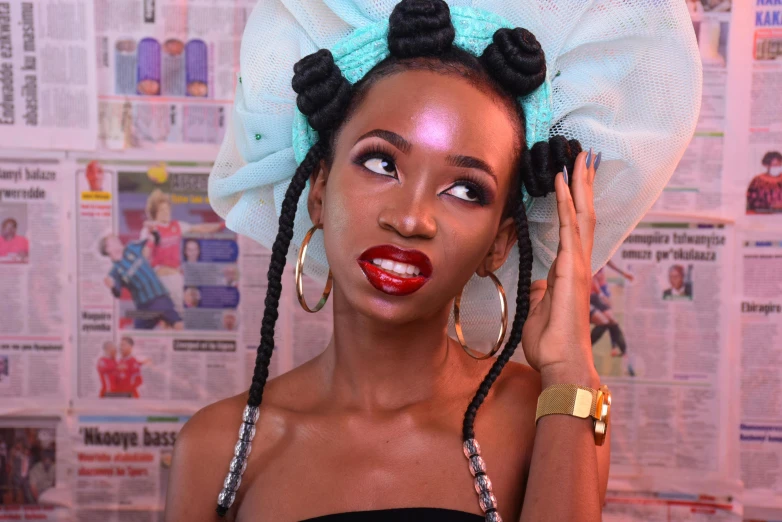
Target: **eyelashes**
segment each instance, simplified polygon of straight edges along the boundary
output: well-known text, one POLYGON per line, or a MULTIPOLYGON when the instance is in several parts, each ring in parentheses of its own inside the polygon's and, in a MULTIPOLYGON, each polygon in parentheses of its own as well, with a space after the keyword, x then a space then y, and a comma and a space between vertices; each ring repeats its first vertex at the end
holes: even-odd
POLYGON ((474 198, 466 201, 478 204, 484 206, 490 204, 493 200, 491 193, 485 186, 482 180, 477 176, 466 174, 460 178, 456 180, 446 192, 450 192, 459 187, 464 187, 465 190, 459 192, 474 198), (474 195, 470 196, 467 191, 473 191, 474 195))
MULTIPOLYGON (((396 166, 396 155, 393 150, 382 145, 375 143, 354 156, 351 162, 360 168, 375 174, 397 179, 396 166)), ((491 203, 494 199, 491 190, 487 188, 484 180, 479 176, 469 172, 463 174, 456 180, 442 193, 456 198, 470 204, 485 206, 491 203)))
POLYGON ((359 154, 353 159, 353 163, 376 174, 384 175, 392 177, 397 176, 390 176, 390 172, 396 172, 396 157, 393 152, 378 144, 375 144, 359 154), (391 171, 386 171, 385 173, 370 169, 365 164, 372 160, 380 160, 373 165, 384 170, 389 166, 393 167, 391 171))

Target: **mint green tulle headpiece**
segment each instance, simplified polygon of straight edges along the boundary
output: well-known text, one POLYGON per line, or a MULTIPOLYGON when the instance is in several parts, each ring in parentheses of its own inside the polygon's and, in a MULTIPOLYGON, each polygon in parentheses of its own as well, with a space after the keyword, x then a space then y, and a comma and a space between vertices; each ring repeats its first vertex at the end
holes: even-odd
MULTIPOLYGON (((701 97, 701 64, 692 24, 684 2, 675 0, 449 0, 456 46, 479 57, 497 29, 521 27, 534 34, 545 52, 548 76, 541 86, 520 100, 526 117, 526 139, 528 146, 556 135, 579 140, 584 148, 602 152, 603 159, 594 187, 597 222, 592 260, 593 271, 604 264, 657 198, 673 172, 695 130, 701 97)), ((226 220, 226 226, 271 248, 277 233, 281 204, 291 177, 311 146, 317 141, 317 134, 296 107, 296 96, 291 87, 294 63, 322 48, 330 49, 341 72, 353 84, 388 55, 387 37, 389 16, 398 0, 259 0, 249 19, 242 40, 233 117, 210 177, 209 194, 213 209, 226 220)), ((534 258, 533 279, 544 279, 556 254, 559 238, 554 197, 532 199, 525 193, 534 258)), ((316 238, 309 246, 304 272, 325 282, 329 266, 322 243, 316 238)), ((294 261, 306 231, 313 225, 308 217, 306 192, 300 197, 288 261, 294 261)), ((506 288, 512 315, 518 271, 518 253, 514 252, 496 274, 506 288)), ((487 283, 485 292, 476 292, 478 301, 485 297, 489 311, 496 308, 494 287, 487 283)), ((496 334, 496 317, 491 313, 489 338, 496 334)))

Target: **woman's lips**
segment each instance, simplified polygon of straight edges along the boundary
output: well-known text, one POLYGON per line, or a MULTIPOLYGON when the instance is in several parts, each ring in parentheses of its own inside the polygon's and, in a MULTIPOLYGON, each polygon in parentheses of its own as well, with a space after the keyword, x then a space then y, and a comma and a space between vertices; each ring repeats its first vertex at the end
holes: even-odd
POLYGON ((411 249, 403 249, 394 245, 380 245, 369 248, 362 253, 357 260, 358 264, 373 287, 389 295, 402 296, 410 294, 421 288, 430 279, 432 272, 432 266, 428 257, 420 251, 411 249), (393 268, 385 269, 373 263, 376 259, 393 262, 398 269, 405 268, 398 265, 400 263, 411 267, 415 273, 403 275, 394 272, 393 268))

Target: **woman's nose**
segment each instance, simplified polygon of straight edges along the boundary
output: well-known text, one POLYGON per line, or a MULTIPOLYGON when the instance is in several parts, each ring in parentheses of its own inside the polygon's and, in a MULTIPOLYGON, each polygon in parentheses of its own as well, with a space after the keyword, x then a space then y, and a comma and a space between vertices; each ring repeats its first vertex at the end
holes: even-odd
POLYGON ((387 202, 378 214, 378 223, 381 228, 394 231, 404 237, 416 237, 430 239, 436 235, 437 229, 437 223, 433 213, 436 198, 429 193, 424 183, 417 187, 410 187, 411 190, 394 190, 395 194, 387 202))

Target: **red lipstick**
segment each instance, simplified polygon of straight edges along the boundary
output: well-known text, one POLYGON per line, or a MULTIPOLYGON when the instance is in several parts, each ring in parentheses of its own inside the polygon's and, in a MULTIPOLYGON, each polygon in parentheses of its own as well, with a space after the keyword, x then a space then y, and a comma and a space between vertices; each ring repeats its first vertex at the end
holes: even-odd
POLYGON ((390 295, 399 296, 409 295, 422 287, 430 279, 432 272, 432 264, 428 257, 422 252, 412 249, 403 249, 394 245, 387 244, 372 247, 364 251, 357 260, 358 264, 372 286, 378 290, 390 295), (420 271, 416 276, 408 275, 404 276, 382 268, 373 263, 373 259, 383 259, 414 266, 420 271))

